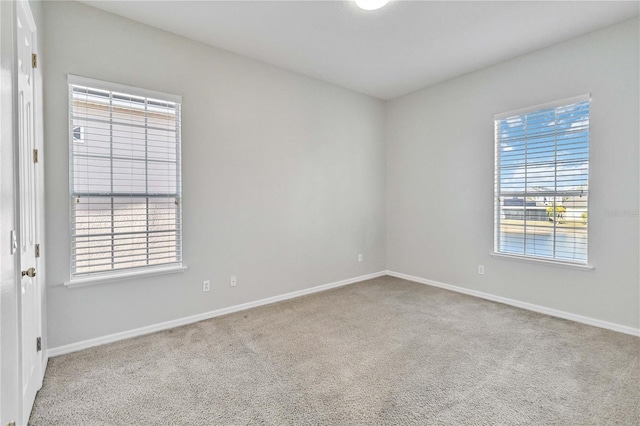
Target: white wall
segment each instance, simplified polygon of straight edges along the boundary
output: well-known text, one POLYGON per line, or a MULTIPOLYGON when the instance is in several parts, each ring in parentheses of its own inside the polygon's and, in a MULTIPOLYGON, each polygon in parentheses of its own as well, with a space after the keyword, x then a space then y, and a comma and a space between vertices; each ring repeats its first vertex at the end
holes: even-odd
POLYGON ((387 269, 631 327, 639 327, 639 217, 610 217, 605 212, 612 209, 638 211, 638 118, 638 20, 632 20, 399 98, 386 103, 139 24, 74 2, 44 2, 46 178, 47 182, 47 257, 49 348, 60 346, 387 269), (184 262, 189 268, 185 273, 70 289, 61 286, 69 277, 68 196, 67 73, 183 95, 184 262), (493 241, 493 114, 584 93, 592 93, 590 244, 589 257, 596 270, 587 272, 490 257, 493 241), (201 292, 201 280, 212 279, 211 293, 201 292), (229 275, 238 275, 238 287, 228 287, 229 275), (486 265, 486 275, 477 275, 477 265, 486 265), (357 253, 364 253, 365 263, 356 262, 357 253))
POLYGON ((387 104, 387 261, 389 270, 635 328, 639 327, 639 205, 639 67, 638 20, 634 19, 446 82, 391 101, 387 104), (589 272, 495 258, 489 255, 493 248, 493 218, 494 114, 586 93, 592 94, 589 217, 589 260, 596 268, 589 272), (632 212, 624 217, 607 216, 607 209, 632 212), (477 275, 477 268, 481 263, 486 269, 485 275, 477 275))
POLYGON ((385 192, 384 102, 139 24, 75 2, 44 2, 44 21, 46 62, 45 79, 45 119, 48 298, 49 344, 50 348, 371 273, 385 269, 385 192), (61 284, 69 279, 69 238, 67 73, 183 95, 183 168, 184 262, 189 268, 185 273, 68 289, 61 284), (212 292, 202 293, 201 281, 211 279, 212 292), (230 275, 238 276, 238 286, 230 289, 228 282, 230 275), (365 262, 357 263, 357 253, 363 253, 365 262))

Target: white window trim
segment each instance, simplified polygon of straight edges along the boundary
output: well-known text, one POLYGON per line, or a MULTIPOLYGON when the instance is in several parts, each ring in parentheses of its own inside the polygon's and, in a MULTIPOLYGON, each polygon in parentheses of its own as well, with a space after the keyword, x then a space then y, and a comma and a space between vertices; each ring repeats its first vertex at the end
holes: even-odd
POLYGON ((494 115, 494 120, 500 120, 514 116, 525 114, 539 110, 559 107, 564 105, 568 105, 585 101, 591 100, 591 94, 578 95, 580 96, 571 97, 549 102, 536 105, 515 110, 508 111, 494 115))
MULTIPOLYGON (((181 262, 177 263, 154 266, 147 266, 136 268, 111 271, 98 272, 83 276, 74 276, 70 274, 69 281, 65 281, 63 285, 68 288, 80 287, 103 283, 114 282, 137 278, 171 274, 184 272, 188 267, 181 262)), ((125 85, 71 74, 67 74, 67 86, 72 85, 76 85, 116 92, 121 92, 137 96, 176 103, 182 105, 182 96, 138 87, 125 85)), ((71 215, 69 215, 69 230, 72 230, 71 215)), ((180 167, 180 173, 182 173, 182 167, 180 167)), ((182 232, 182 222, 181 224, 181 234, 182 232)))
POLYGON ((153 276, 165 275, 184 272, 187 268, 187 266, 183 264, 179 265, 175 265, 159 267, 147 267, 129 271, 121 272, 117 272, 95 273, 95 275, 82 278, 74 278, 62 284, 66 287, 69 288, 81 287, 98 284, 115 282, 137 278, 141 278, 153 276))
MULTIPOLYGON (((559 259, 549 259, 542 257, 527 255, 522 255, 500 252, 495 251, 495 243, 494 248, 490 253, 491 256, 502 259, 512 260, 544 265, 556 266, 566 268, 587 271, 595 270, 595 266, 589 263, 589 257, 587 252, 587 261, 581 262, 564 261, 559 259)), ((592 100, 591 93, 575 96, 522 108, 501 113, 494 114, 494 122, 511 117, 545 109, 560 107, 560 106, 592 100)), ((497 225, 496 219, 495 202, 496 190, 494 186, 494 211, 493 219, 494 225, 494 243, 496 232, 495 226, 497 225)), ((494 139, 494 148, 495 152, 494 165, 494 169, 497 169, 497 155, 498 150, 496 142, 494 139)), ((591 174, 590 172, 587 182, 590 181, 591 174)), ((589 157, 589 169, 591 164, 589 157)), ((494 174, 494 185, 496 177, 494 174)), ((591 115, 591 109, 589 114, 591 115)))
POLYGON ((67 75, 68 84, 70 84, 83 86, 110 91, 122 92, 134 95, 168 101, 176 103, 182 103, 182 96, 131 86, 114 83, 70 74, 67 75))
POLYGON ((568 262, 560 260, 546 259, 539 257, 528 256, 512 254, 503 253, 492 251, 490 255, 497 258, 526 262, 537 264, 547 265, 579 270, 586 271, 590 271, 596 268, 590 264, 568 262))

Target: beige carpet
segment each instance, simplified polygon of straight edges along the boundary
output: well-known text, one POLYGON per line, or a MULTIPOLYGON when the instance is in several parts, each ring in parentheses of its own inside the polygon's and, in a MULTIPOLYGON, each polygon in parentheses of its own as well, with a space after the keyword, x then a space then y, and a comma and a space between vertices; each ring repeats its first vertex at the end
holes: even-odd
POLYGON ((51 359, 29 423, 36 425, 257 424, 293 425, 316 424, 467 424, 472 425, 519 424, 598 425, 609 424, 638 425, 640 421, 640 338, 634 337, 558 319, 390 277, 385 277, 349 286, 51 359))

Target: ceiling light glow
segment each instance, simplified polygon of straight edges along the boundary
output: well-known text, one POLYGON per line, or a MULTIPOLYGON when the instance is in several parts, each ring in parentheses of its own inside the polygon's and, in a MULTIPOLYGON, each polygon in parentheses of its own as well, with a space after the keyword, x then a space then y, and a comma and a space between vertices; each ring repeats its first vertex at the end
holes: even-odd
POLYGON ((355 0, 357 6, 364 10, 376 10, 383 7, 384 6, 390 1, 388 0, 355 0))

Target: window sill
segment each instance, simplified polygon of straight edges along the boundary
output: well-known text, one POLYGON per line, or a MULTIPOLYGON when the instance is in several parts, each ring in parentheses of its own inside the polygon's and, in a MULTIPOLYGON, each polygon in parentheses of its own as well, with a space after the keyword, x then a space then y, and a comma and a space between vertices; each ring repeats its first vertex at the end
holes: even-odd
POLYGON ((62 283, 64 286, 70 288, 81 287, 110 282, 114 282, 136 278, 171 274, 184 272, 188 267, 184 265, 176 265, 172 266, 152 268, 141 270, 95 276, 83 278, 71 279, 70 281, 62 283))
POLYGON ((588 264, 581 264, 561 261, 555 260, 550 260, 510 254, 491 252, 490 255, 494 257, 526 262, 535 263, 566 268, 587 271, 593 270, 595 266, 588 264))

